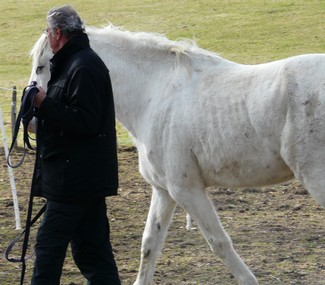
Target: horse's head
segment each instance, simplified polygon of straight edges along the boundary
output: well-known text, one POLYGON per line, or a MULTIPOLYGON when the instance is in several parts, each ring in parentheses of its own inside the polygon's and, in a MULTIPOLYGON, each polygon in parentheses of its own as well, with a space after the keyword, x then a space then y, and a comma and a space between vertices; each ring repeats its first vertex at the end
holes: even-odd
POLYGON ((47 82, 49 81, 50 77, 50 61, 49 61, 52 57, 53 55, 47 40, 47 37, 44 33, 38 40, 35 44, 30 53, 30 54, 32 58, 32 69, 29 83, 32 81, 36 81, 39 85, 43 87, 46 92, 47 86, 47 82))

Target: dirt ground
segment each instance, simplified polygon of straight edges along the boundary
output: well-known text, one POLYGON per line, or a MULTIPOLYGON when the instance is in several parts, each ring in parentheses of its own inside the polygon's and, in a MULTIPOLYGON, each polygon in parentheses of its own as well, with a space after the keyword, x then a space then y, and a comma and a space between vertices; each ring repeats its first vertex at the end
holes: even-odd
MULTIPOLYGON (((284 184, 262 188, 230 189, 210 189, 209 194, 219 213, 222 223, 233 240, 235 248, 257 277, 261 285, 265 284, 276 285, 290 284, 299 285, 325 285, 325 211, 307 193, 296 180, 284 184)), ((135 148, 119 148, 120 176, 120 190, 118 196, 107 199, 112 236, 111 238, 122 281, 126 285, 131 284, 135 281, 139 262, 141 239, 150 202, 151 190, 138 173, 137 154, 135 148)), ((185 231, 185 213, 183 209, 177 208, 162 254, 158 261, 154 278, 154 284, 208 284, 232 285, 237 284, 218 258, 213 255, 194 223, 191 231, 185 231)), ((9 178, 3 150, 0 149, 0 285, 19 284, 20 265, 7 262, 4 258, 4 252, 8 244, 19 232, 15 228, 14 212, 11 194, 9 178)), ((29 154, 23 166, 14 171, 21 213, 22 224, 24 224, 28 199, 30 182, 33 166, 33 154, 29 154)), ((72 260, 69 253, 65 263, 62 279, 62 285, 85 285, 85 280, 81 277, 72 260)), ((26 284, 28 284, 33 265, 32 258, 27 264, 26 284)), ((32 230, 30 252, 32 254, 35 234, 37 225, 32 230)), ((40 199, 35 201, 35 211, 45 202, 40 199)), ((19 245, 11 255, 19 257, 19 245)))

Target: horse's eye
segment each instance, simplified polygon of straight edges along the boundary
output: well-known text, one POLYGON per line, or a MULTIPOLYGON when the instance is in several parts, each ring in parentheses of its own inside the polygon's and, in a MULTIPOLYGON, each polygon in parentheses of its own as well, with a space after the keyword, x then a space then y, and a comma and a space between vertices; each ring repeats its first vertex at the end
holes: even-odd
POLYGON ((38 66, 36 70, 36 74, 40 74, 44 66, 38 66))

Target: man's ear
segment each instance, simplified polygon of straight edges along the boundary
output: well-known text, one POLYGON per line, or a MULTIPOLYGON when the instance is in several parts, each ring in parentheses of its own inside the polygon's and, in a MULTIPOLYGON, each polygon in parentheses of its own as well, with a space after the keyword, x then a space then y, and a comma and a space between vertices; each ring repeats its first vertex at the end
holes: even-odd
POLYGON ((55 28, 55 36, 57 40, 61 39, 62 35, 62 33, 61 29, 57 28, 56 30, 55 28))

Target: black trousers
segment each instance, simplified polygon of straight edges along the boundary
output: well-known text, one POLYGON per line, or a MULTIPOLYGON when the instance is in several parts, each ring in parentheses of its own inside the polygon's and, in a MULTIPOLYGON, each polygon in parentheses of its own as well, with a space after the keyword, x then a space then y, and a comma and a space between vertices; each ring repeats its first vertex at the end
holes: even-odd
POLYGON ((37 234, 35 250, 36 257, 31 285, 59 285, 64 261, 69 243, 71 244, 73 258, 81 273, 87 280, 89 285, 121 285, 110 241, 110 233, 109 224, 106 213, 106 205, 105 198, 101 198, 88 201, 67 203, 48 201, 46 211, 37 234))

